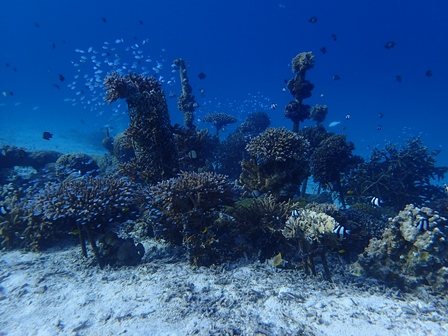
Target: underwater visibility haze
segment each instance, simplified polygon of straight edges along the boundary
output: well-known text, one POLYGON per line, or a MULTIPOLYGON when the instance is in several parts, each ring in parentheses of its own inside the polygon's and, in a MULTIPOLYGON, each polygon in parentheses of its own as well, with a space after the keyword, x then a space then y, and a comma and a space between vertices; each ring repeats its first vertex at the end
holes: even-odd
POLYGON ((163 1, 20 1, 4 1, 0 15, 1 40, 0 67, 0 184, 0 240, 3 253, 13 250, 39 252, 58 246, 77 246, 82 267, 106 268, 134 267, 156 261, 154 242, 172 247, 170 260, 192 266, 215 267, 240 260, 256 260, 280 272, 294 271, 329 282, 354 282, 353 277, 378 280, 383 285, 410 293, 425 290, 441 298, 448 292, 448 186, 447 116, 448 58, 447 1, 299 1, 295 0, 163 1))

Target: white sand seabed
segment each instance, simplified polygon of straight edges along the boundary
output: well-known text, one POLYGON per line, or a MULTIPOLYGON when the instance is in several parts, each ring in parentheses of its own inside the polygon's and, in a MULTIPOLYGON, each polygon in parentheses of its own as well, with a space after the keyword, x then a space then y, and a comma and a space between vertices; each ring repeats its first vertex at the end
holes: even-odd
POLYGON ((438 299, 419 299, 411 295, 397 294, 396 290, 361 282, 348 284, 344 277, 336 275, 333 283, 305 276, 299 271, 278 269, 268 264, 245 261, 216 268, 192 267, 182 260, 169 261, 156 258, 148 240, 144 242, 147 252, 140 266, 115 268, 107 267, 102 269, 81 257, 78 245, 39 253, 16 251, 0 251, 0 335, 247 335, 382 335, 448 335, 448 317, 446 305, 442 305, 438 299))

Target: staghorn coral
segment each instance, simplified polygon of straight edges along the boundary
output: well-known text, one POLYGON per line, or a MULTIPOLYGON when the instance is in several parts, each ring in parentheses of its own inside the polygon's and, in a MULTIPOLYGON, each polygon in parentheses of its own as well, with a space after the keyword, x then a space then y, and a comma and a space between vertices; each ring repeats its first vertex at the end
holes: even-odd
POLYGON ((314 180, 322 185, 333 185, 332 190, 338 192, 343 207, 345 207, 345 197, 341 185, 341 180, 344 174, 348 174, 351 168, 358 164, 361 160, 358 156, 354 156, 352 152, 354 149, 354 143, 346 141, 346 136, 342 134, 333 135, 323 140, 311 156, 310 160, 311 166, 311 172, 314 178, 314 180))
POLYGON ((105 86, 107 91, 106 100, 110 103, 119 98, 125 98, 128 106, 128 112, 130 119, 130 124, 126 133, 131 139, 135 154, 142 169, 152 169, 154 178, 151 182, 156 182, 162 179, 171 177, 177 171, 178 167, 176 146, 172 132, 168 110, 163 90, 160 87, 161 84, 154 78, 130 74, 122 76, 114 72, 106 77, 105 82, 105 86))
POLYGON ((363 253, 359 255, 359 259, 352 267, 354 273, 358 275, 364 274, 381 280, 391 285, 397 286, 405 290, 412 290, 420 287, 429 286, 433 291, 444 292, 448 291, 448 266, 447 262, 448 254, 448 237, 447 220, 431 209, 424 207, 420 208, 410 204, 405 207, 396 217, 389 219, 389 225, 384 232, 381 239, 372 239, 369 245, 363 253), (428 229, 421 226, 422 219, 428 222, 428 229))
POLYGON ((236 131, 230 134, 225 140, 221 142, 215 155, 217 159, 217 170, 233 178, 237 179, 241 172, 241 160, 247 156, 246 145, 251 139, 267 129, 270 124, 270 120, 267 114, 263 112, 257 112, 255 113, 250 113, 242 124, 237 127, 236 131))
POLYGON ((65 154, 59 157, 55 164, 55 168, 56 174, 61 180, 63 180, 72 175, 75 174, 78 176, 82 176, 87 174, 94 176, 98 174, 100 169, 98 165, 94 159, 90 156, 81 152, 70 154, 65 154))
POLYGON ((294 100, 295 101, 291 101, 286 105, 284 113, 285 117, 292 120, 294 125, 293 131, 298 132, 299 123, 304 121, 310 117, 310 106, 299 102, 294 100))
POLYGON ((311 108, 310 117, 312 120, 316 122, 316 126, 319 126, 325 119, 328 113, 328 106, 326 105, 322 105, 316 104, 311 108))
POLYGON ((252 139, 246 147, 249 154, 257 159, 258 163, 262 163, 270 161, 284 162, 291 159, 296 160, 302 160, 304 157, 308 149, 308 145, 304 138, 284 128, 268 128, 265 132, 252 139))
POLYGON ((431 184, 431 180, 436 179, 442 179, 448 170, 448 167, 436 167, 436 157, 440 151, 430 151, 427 147, 423 145, 419 137, 405 141, 406 145, 400 149, 395 145, 389 144, 382 150, 375 148, 368 162, 364 162, 355 170, 350 175, 347 179, 347 189, 353 190, 354 196, 358 196, 358 201, 364 197, 369 196, 374 196, 378 197, 384 201, 386 205, 392 206, 396 211, 403 208, 407 204, 414 204, 420 206, 436 198, 444 198, 444 192, 441 188, 431 184))
POLYGON ((264 112, 257 112, 253 113, 250 113, 242 124, 238 126, 236 132, 241 133, 245 135, 250 135, 255 136, 264 131, 270 126, 271 121, 268 115, 264 112))
POLYGON ((130 182, 123 178, 117 178, 112 176, 106 177, 93 177, 92 176, 75 179, 68 179, 60 183, 48 183, 45 188, 36 195, 32 201, 34 206, 34 215, 41 215, 47 220, 52 222, 52 225, 57 225, 63 227, 66 233, 77 229, 79 232, 82 251, 83 255, 87 258, 86 239, 88 239, 91 245, 95 255, 100 262, 101 259, 96 246, 94 234, 102 229, 115 219, 129 217, 132 213, 130 210, 134 205, 138 196, 138 192, 130 182))
POLYGON ((212 113, 204 116, 203 121, 207 123, 210 123, 214 125, 216 129, 216 136, 219 136, 219 131, 224 127, 229 124, 236 123, 237 119, 233 116, 222 113, 212 113))
POLYGON ((183 59, 180 58, 173 61, 173 64, 175 64, 179 70, 180 78, 182 86, 182 90, 180 95, 178 99, 178 109, 184 113, 184 123, 185 127, 189 130, 193 130, 196 128, 193 124, 194 118, 194 111, 198 104, 196 103, 194 95, 192 93, 192 88, 189 82, 187 75, 186 65, 183 59))
POLYGON ((306 158, 306 154, 308 150, 308 142, 301 136, 285 129, 268 128, 265 132, 252 139, 246 147, 246 149, 251 156, 251 160, 243 160, 241 164, 243 170, 239 182, 247 192, 256 196, 261 193, 270 192, 275 196, 285 199, 294 195, 303 179, 308 174, 308 166, 306 158))
POLYGON ((152 225, 154 234, 158 238, 163 238, 176 245, 185 245, 191 264, 210 264, 220 259, 216 247, 218 233, 217 228, 211 225, 218 215, 218 210, 227 205, 233 204, 236 193, 234 186, 224 175, 208 172, 201 173, 193 172, 181 172, 178 177, 162 181, 148 189, 148 196, 152 208, 146 216, 152 225))

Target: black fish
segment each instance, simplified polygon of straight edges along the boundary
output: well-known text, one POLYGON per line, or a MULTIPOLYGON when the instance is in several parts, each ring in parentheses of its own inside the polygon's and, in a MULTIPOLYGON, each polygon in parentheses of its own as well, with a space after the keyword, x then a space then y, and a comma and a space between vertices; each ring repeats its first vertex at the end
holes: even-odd
POLYGON ((379 124, 377 127, 378 132, 379 131, 382 130, 382 125, 379 124))
POLYGON ((400 83, 402 82, 402 77, 400 75, 396 75, 398 76, 395 76, 395 80, 400 83))
POLYGON ((335 74, 332 78, 334 80, 340 80, 341 79, 339 75, 335 74))
POLYGON ((426 73, 426 77, 431 77, 432 75, 432 71, 431 70, 427 70, 426 73))
POLYGON ((52 134, 49 132, 45 131, 44 133, 43 131, 43 139, 47 140, 51 140, 49 139, 53 138, 53 134, 52 134))
POLYGON ((380 112, 379 114, 378 112, 378 116, 381 120, 382 119, 384 115, 382 115, 384 114, 380 112))
POLYGON ((198 75, 199 79, 203 80, 204 79, 206 78, 206 74, 202 72, 201 71, 198 75))
POLYGON ((337 39, 337 36, 334 34, 331 35, 331 36, 334 41, 338 40, 337 39))
POLYGON ((141 20, 139 20, 140 25, 143 25, 145 23, 141 20))
POLYGON ((52 49, 55 49, 56 47, 56 45, 53 41, 51 44, 52 49))
POLYGON ((59 79, 62 83, 65 79, 65 77, 61 74, 59 74, 59 79))
POLYGON ((396 44, 394 41, 388 41, 385 45, 386 50, 387 49, 390 49, 394 47, 396 44))
POLYGON ((5 65, 6 67, 10 67, 12 65, 10 63, 6 63, 5 65))
POLYGON ((57 84, 53 84, 53 88, 54 87, 58 89, 60 89, 60 86, 57 84))
POLYGON ((323 47, 319 50, 323 53, 321 54, 325 54, 327 52, 326 47, 323 47))
POLYGON ((14 96, 14 92, 11 91, 9 92, 10 96, 14 96))
POLYGON ((308 21, 314 24, 315 23, 317 22, 317 17, 313 16, 314 17, 311 17, 308 21))
POLYGON ((13 71, 16 72, 17 72, 17 68, 15 67, 13 67, 13 71))
POLYGON ((103 17, 102 16, 101 20, 103 23, 107 23, 107 18, 103 17))
POLYGON ((41 25, 37 22, 35 22, 34 25, 36 28, 39 28, 40 26, 41 25))

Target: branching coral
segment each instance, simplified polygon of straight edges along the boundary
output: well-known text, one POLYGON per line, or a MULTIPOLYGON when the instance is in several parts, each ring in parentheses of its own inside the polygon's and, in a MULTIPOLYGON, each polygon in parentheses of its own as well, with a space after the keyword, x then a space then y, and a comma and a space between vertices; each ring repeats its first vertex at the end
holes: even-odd
POLYGON ((328 107, 327 105, 323 105, 315 104, 311 109, 310 116, 312 120, 316 122, 316 126, 319 126, 325 119, 328 113, 328 107))
POLYGON ((290 215, 293 210, 297 209, 297 205, 290 200, 283 202, 277 201, 273 195, 265 195, 258 198, 251 198, 236 202, 234 206, 226 208, 226 213, 230 216, 221 216, 220 221, 227 221, 232 236, 237 237, 234 242, 231 249, 239 252, 239 255, 255 253, 259 255, 262 261, 281 251, 285 257, 290 250, 290 248, 281 232, 285 225, 286 220, 290 215))
POLYGON ((219 135, 219 131, 224 127, 229 124, 235 123, 238 119, 234 117, 233 116, 222 113, 212 113, 204 116, 203 121, 207 123, 210 123, 214 125, 216 129, 216 133, 217 137, 219 135))
POLYGON ((415 138, 407 141, 405 146, 400 149, 390 143, 382 150, 375 148, 369 161, 360 165, 359 169, 353 171, 348 180, 348 188, 353 191, 355 196, 373 196, 378 197, 385 202, 386 205, 392 206, 397 210, 402 208, 407 204, 422 205, 434 198, 444 197, 443 190, 431 184, 431 180, 436 178, 441 179, 448 170, 448 167, 436 167, 436 157, 439 151, 430 151, 427 147, 422 145, 420 138, 415 138))
POLYGON ((182 172, 178 177, 163 181, 149 188, 149 198, 152 209, 149 213, 149 219, 156 237, 165 239, 176 245, 182 245, 186 247, 191 262, 195 264, 209 264, 219 259, 215 245, 217 241, 218 233, 211 223, 217 218, 219 209, 234 202, 236 191, 233 184, 224 175, 207 172, 203 173, 189 172, 182 172))
POLYGON ((65 154, 59 157, 55 164, 55 168, 56 174, 61 180, 63 180, 71 175, 76 174, 78 177, 87 174, 94 176, 99 173, 99 166, 92 157, 82 152, 70 154, 65 154))
POLYGON ((241 164, 243 170, 239 181, 246 191, 254 195, 271 191, 274 196, 286 199, 293 196, 296 192, 301 182, 308 172, 308 166, 306 158, 306 154, 309 148, 308 142, 301 136, 285 129, 268 128, 265 132, 254 138, 250 142, 246 147, 247 151, 251 156, 251 160, 243 160, 241 164))
POLYGON ((88 239, 98 260, 101 259, 96 246, 94 234, 112 221, 118 219, 127 217, 132 214, 131 209, 134 205, 138 194, 133 185, 125 179, 112 177, 86 177, 78 179, 68 179, 61 183, 48 183, 43 191, 37 194, 33 200, 34 210, 34 215, 42 215, 45 219, 50 221, 57 225, 61 226, 68 232, 75 230, 79 231, 82 250, 83 255, 87 257, 86 239, 88 239))
POLYGON ((322 185, 329 184, 333 185, 333 190, 339 193, 340 199, 344 208, 345 206, 345 200, 341 185, 341 179, 344 174, 348 173, 353 166, 360 162, 360 158, 353 155, 354 145, 352 142, 348 142, 345 135, 340 134, 338 135, 333 135, 323 140, 319 146, 312 155, 310 160, 311 166, 311 172, 315 181, 320 183, 322 185))

